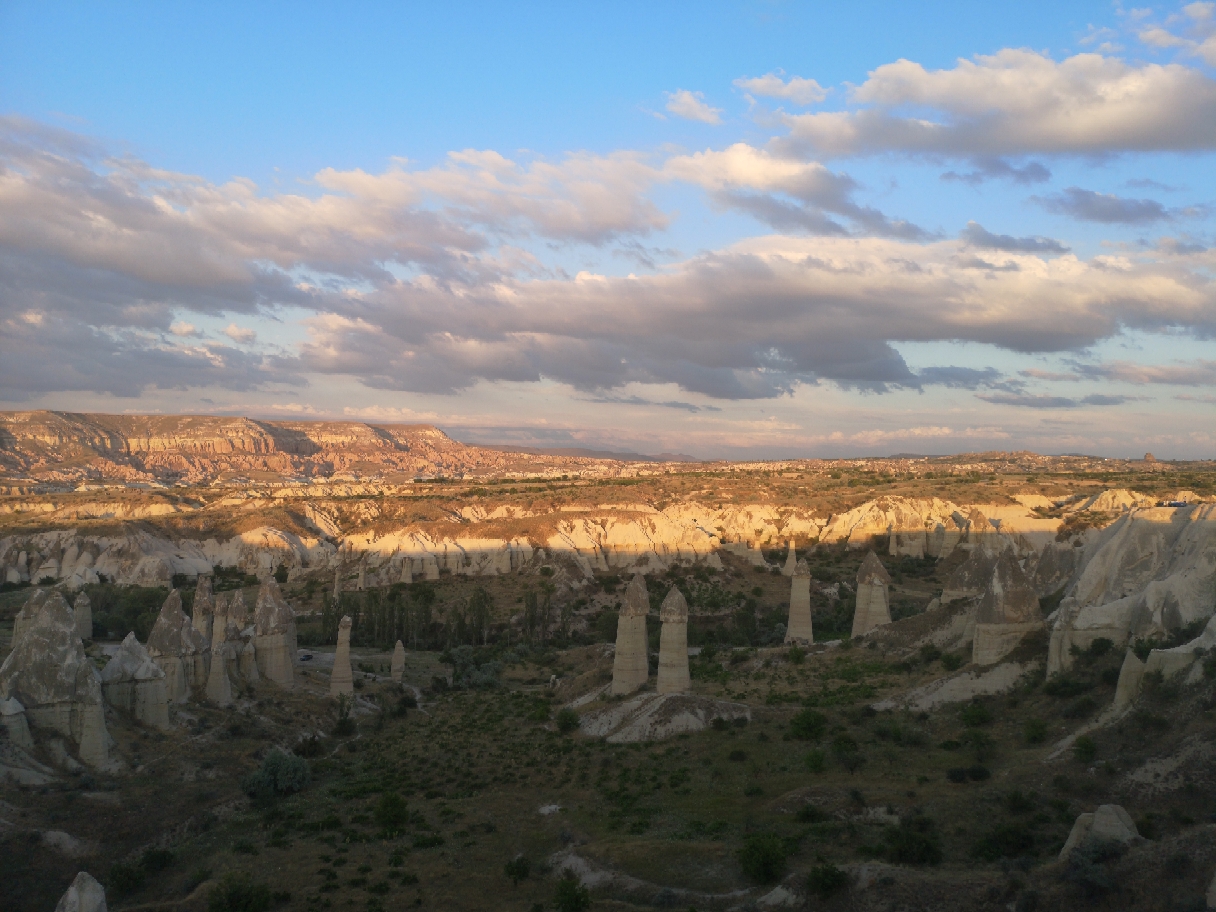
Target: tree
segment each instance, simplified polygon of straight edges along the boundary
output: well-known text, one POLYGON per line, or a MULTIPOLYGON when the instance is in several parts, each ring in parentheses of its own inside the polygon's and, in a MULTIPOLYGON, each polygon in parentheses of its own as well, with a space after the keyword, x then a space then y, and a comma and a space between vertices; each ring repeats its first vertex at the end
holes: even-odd
POLYGON ((571 872, 567 871, 559 882, 554 899, 554 903, 558 912, 584 912, 590 907, 591 901, 589 890, 581 884, 577 877, 571 872))

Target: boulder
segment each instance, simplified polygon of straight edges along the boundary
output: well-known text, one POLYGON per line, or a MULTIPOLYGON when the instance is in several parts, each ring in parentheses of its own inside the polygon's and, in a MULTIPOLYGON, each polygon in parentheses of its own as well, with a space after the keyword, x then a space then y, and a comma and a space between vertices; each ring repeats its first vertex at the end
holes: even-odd
POLYGON ((55 912, 108 912, 104 888, 96 879, 86 872, 78 872, 72 883, 56 905, 55 912))
POLYGON ((1086 813, 1079 815, 1059 855, 1061 861, 1065 860, 1077 849, 1089 843, 1117 843, 1127 845, 1140 840, 1136 826, 1130 816, 1122 806, 1109 804, 1099 806, 1093 813, 1086 813))
POLYGON ((273 576, 268 576, 261 586, 256 604, 254 645, 256 649, 256 670, 264 677, 283 688, 290 689, 294 687, 294 668, 297 646, 295 614, 283 597, 273 576))
POLYGON ((660 694, 687 692, 691 687, 689 668, 687 640, 688 605, 679 589, 672 586, 660 609, 661 630, 659 664, 655 691, 660 694))
POLYGON ((184 612, 180 595, 177 590, 173 590, 165 601, 149 636, 147 652, 164 674, 167 699, 174 702, 183 702, 187 700, 192 689, 206 684, 206 660, 209 650, 207 638, 184 612))
POLYGON ((811 574, 807 563, 805 559, 798 561, 791 579, 791 591, 789 612, 785 642, 809 645, 814 643, 810 596, 811 574))
POLYGON ((350 656, 350 640, 352 621, 349 616, 344 616, 339 623, 338 637, 330 683, 330 696, 337 696, 342 695, 353 696, 353 675, 350 656))
POLYGON ((163 729, 169 728, 165 674, 137 639, 134 632, 130 632, 102 671, 101 676, 103 693, 110 704, 128 713, 142 723, 163 729))
POLYGON ((34 726, 51 729, 75 742, 81 761, 97 768, 107 763, 109 737, 106 730, 100 678, 85 654, 71 608, 59 593, 49 595, 28 628, 14 645, 0 669, 0 701, 15 697, 25 709, 27 718, 34 726))
POLYGON ((93 635, 93 627, 91 605, 91 601, 84 592, 80 592, 73 601, 73 611, 75 618, 78 632, 82 640, 91 640, 93 635))
POLYGON ((390 673, 392 682, 400 684, 403 678, 405 661, 405 650, 402 641, 398 640, 395 646, 391 661, 390 673))
POLYGON ((1012 549, 1005 548, 997 557, 977 610, 972 661, 980 665, 993 665, 1013 650, 1026 634, 1043 627, 1043 620, 1038 597, 1012 549))
POLYGON ((856 606, 851 635, 853 638, 863 636, 874 629, 891 623, 889 604, 889 592, 890 576, 874 552, 869 551, 858 572, 856 606))
POLYGON ((619 614, 611 693, 618 695, 631 693, 644 685, 649 678, 648 649, 646 619, 649 612, 649 598, 644 577, 637 573, 627 587, 624 606, 619 614))

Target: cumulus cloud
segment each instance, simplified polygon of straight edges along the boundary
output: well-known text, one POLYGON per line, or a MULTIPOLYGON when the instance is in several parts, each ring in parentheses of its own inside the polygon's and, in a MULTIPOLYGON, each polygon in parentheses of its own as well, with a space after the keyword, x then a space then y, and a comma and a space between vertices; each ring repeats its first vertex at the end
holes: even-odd
POLYGON ((1068 253, 1069 248, 1054 239, 1040 236, 1020 237, 993 234, 982 227, 978 222, 970 221, 959 236, 969 246, 1010 252, 1027 253, 1058 254, 1068 253))
POLYGON ((191 337, 203 335, 194 324, 183 321, 176 321, 170 325, 169 330, 170 334, 181 337, 191 337))
POLYGON ((252 342, 256 339, 256 331, 252 329, 239 327, 234 323, 230 323, 227 327, 222 330, 223 334, 238 344, 248 344, 252 342))
POLYGON ((785 81, 778 73, 770 73, 759 77, 746 77, 734 80, 734 85, 752 95, 784 99, 800 106, 810 105, 824 100, 828 93, 816 80, 794 76, 785 81))
POLYGON ((1170 213, 1158 202, 1148 199, 1131 199, 1070 186, 1060 193, 1044 197, 1031 197, 1034 201, 1048 211, 1081 220, 1108 224, 1139 225, 1149 224, 1171 218, 1170 213))
POLYGON ((941 180, 963 183, 975 186, 992 179, 1005 179, 1017 184, 1025 185, 1045 182, 1051 179, 1051 172, 1041 163, 1032 161, 1022 166, 1016 166, 1000 158, 980 157, 974 160, 975 168, 967 172, 947 171, 941 175, 941 180))
POLYGON ((929 71, 914 61, 901 60, 878 67, 850 95, 850 110, 785 115, 790 147, 838 156, 891 152, 976 157, 1064 154, 1092 155, 1124 151, 1187 151, 1216 149, 1216 81, 1196 69, 1177 64, 1134 64, 1102 54, 1084 53, 1057 62, 1045 54, 1023 49, 1009 49, 958 62, 954 68, 929 71))
POLYGON ((712 107, 705 102, 703 93, 680 89, 667 94, 666 110, 675 115, 682 118, 714 125, 721 124, 722 109, 712 107))

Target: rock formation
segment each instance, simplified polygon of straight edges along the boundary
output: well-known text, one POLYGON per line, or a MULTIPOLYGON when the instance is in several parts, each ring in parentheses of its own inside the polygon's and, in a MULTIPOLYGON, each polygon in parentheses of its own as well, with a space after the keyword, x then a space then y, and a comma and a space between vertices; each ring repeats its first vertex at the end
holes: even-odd
POLYGON ((402 561, 401 566, 401 570, 400 583, 407 585, 412 584, 413 579, 412 568, 412 559, 406 556, 402 561))
POLYGON ((86 872, 78 872, 72 883, 56 905, 55 912, 108 912, 104 888, 96 879, 86 872))
POLYGON ((233 701, 233 691, 228 669, 228 664, 234 653, 226 638, 227 620, 226 615, 219 613, 226 608, 226 599, 217 599, 216 614, 213 620, 213 626, 209 666, 205 692, 207 699, 220 706, 230 705, 233 701))
POLYGON ((93 636, 93 627, 91 605, 89 598, 84 592, 80 592, 76 597, 73 603, 73 611, 75 618, 78 632, 83 640, 91 640, 93 636))
POLYGON ((350 655, 350 638, 352 623, 350 616, 344 616, 339 623, 338 637, 330 683, 330 696, 344 695, 353 696, 353 676, 350 655))
POLYGON ((1084 813, 1079 815, 1059 855, 1061 861, 1067 859, 1074 850, 1088 843, 1116 843, 1126 845, 1141 839, 1134 822, 1124 808, 1119 805, 1108 804, 1099 806, 1093 813, 1084 813))
POLYGON ((402 641, 398 640, 395 645, 390 668, 391 680, 395 683, 401 684, 403 678, 405 661, 405 650, 402 641))
POLYGON ((197 579, 195 595, 192 608, 192 625, 208 642, 210 641, 212 622, 215 610, 212 577, 208 575, 200 574, 197 579))
POLYGON ((15 645, 32 625, 40 610, 47 600, 47 592, 43 590, 37 590, 26 600, 14 619, 12 639, 12 644, 15 645))
POLYGON ((295 616, 294 612, 282 596, 274 576, 268 576, 261 586, 256 604, 254 645, 256 657, 256 669, 264 677, 281 687, 289 689, 294 688, 294 670, 297 647, 295 616))
POLYGON ((6 730, 9 740, 18 746, 27 749, 33 748, 34 744, 29 730, 24 708, 16 698, 11 697, 0 701, 0 722, 6 730))
POLYGON ((366 568, 362 565, 360 565, 357 578, 356 591, 364 591, 366 588, 366 568))
POLYGON ((111 705, 128 713, 140 722, 162 729, 169 729, 169 723, 165 674, 152 659, 146 649, 138 642, 134 632, 130 632, 102 671, 102 689, 106 699, 111 705))
POLYGON ((984 548, 976 548, 968 553, 967 557, 947 576, 941 599, 943 606, 957 600, 981 597, 990 579, 995 562, 995 556, 984 548))
POLYGON ((1163 680, 1182 678, 1184 684, 1197 684, 1203 679, 1204 673, 1201 657, 1216 651, 1216 616, 1212 617, 1198 637, 1181 646, 1165 649, 1152 649, 1145 661, 1141 662, 1132 649, 1128 649, 1121 667, 1112 709, 1117 712, 1127 709, 1140 693, 1144 677, 1149 674, 1160 674, 1163 680))
POLYGON ((625 604, 619 613, 611 692, 617 695, 631 693, 641 687, 647 682, 649 674, 646 620, 649 610, 649 598, 644 577, 640 574, 636 574, 626 589, 625 604))
POLYGON ((798 561, 791 579, 791 591, 789 612, 785 642, 809 645, 814 643, 810 596, 811 574, 807 563, 805 559, 798 561))
POLYGON ((108 734, 105 727, 102 691, 98 674, 85 655, 71 608, 60 594, 54 593, 48 597, 28 628, 14 645, 0 669, 0 700, 15 698, 24 708, 28 719, 35 727, 55 730, 77 744, 81 761, 96 768, 108 762, 108 734))
POLYGON ((980 665, 994 664, 1014 649, 1026 634, 1043 627, 1043 620, 1038 597, 1012 549, 1003 549, 996 559, 989 580, 979 604, 976 619, 972 661, 980 665))
POLYGON ((853 638, 863 636, 874 629, 891 623, 889 604, 889 592, 890 577, 875 553, 870 550, 858 571, 857 580, 856 607, 851 634, 853 638))
POLYGON ((659 660, 656 688, 658 694, 687 692, 691 686, 688 658, 687 635, 688 607, 684 597, 678 588, 673 587, 666 597, 660 609, 661 630, 659 660))
POLYGON ((334 576, 333 595, 333 601, 336 606, 340 602, 341 586, 341 568, 335 568, 334 576))
POLYGON ((797 558, 793 540, 789 540, 787 558, 783 567, 782 574, 788 577, 792 577, 797 567, 797 558))
POLYGON ((207 662, 209 646, 205 635, 196 628, 191 618, 185 616, 180 595, 177 590, 173 590, 165 601, 149 636, 147 647, 148 654, 164 674, 167 699, 173 702, 185 702, 193 688, 205 686, 207 678, 207 662))

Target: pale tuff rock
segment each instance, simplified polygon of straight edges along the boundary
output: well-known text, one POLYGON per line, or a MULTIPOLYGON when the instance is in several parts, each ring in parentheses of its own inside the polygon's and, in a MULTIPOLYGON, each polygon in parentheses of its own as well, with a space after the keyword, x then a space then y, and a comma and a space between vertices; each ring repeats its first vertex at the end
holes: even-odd
POLYGON ((983 548, 978 548, 971 551, 963 562, 947 577, 941 598, 942 605, 947 605, 956 600, 975 598, 981 596, 990 580, 995 563, 995 556, 983 548))
POLYGON ((677 587, 672 587, 660 609, 661 630, 659 662, 656 686, 656 692, 660 694, 687 692, 691 686, 688 658, 687 636, 688 608, 685 598, 677 587))
POLYGON ((46 601, 48 593, 43 590, 36 590, 26 601, 14 619, 12 642, 14 646, 32 625, 39 612, 46 601))
POLYGON ((362 591, 366 589, 366 568, 361 565, 358 572, 356 591, 362 591))
POLYGON ((616 695, 631 693, 647 683, 649 674, 646 620, 649 609, 649 598, 644 578, 641 574, 636 574, 626 589, 625 604, 619 615, 613 671, 612 693, 616 695))
POLYGON ((863 636, 874 629, 891 623, 889 604, 889 591, 890 577, 875 553, 870 550, 858 571, 856 606, 851 635, 854 639, 863 636))
POLYGON ((88 873, 83 871, 78 873, 69 888, 63 895, 55 908, 55 912, 108 912, 104 889, 100 883, 88 873))
POLYGON ((985 514, 977 508, 973 508, 969 513, 967 519, 967 539, 970 544, 994 550, 1000 547, 998 540, 999 534, 985 514))
POLYGON ((993 665, 1014 649, 1026 634, 1042 627, 1043 621, 1038 597, 1012 549, 1004 549, 996 558, 990 578, 977 610, 972 661, 980 665, 993 665))
POLYGON ((402 641, 398 640, 395 646, 391 661, 390 671, 391 679, 394 683, 400 684, 403 678, 405 661, 405 650, 402 641))
MULTIPOLYGON (((254 611, 247 604, 245 600, 243 590, 237 589, 229 594, 229 599, 226 613, 228 625, 235 625, 238 631, 243 631, 255 623, 254 611)), ((232 638, 230 633, 227 638, 232 638)))
POLYGON ((1048 542, 1035 559, 1031 581, 1038 595, 1042 598, 1056 593, 1065 587, 1072 578, 1078 568, 1084 549, 1068 543, 1048 542))
POLYGON ((146 649, 138 642, 134 632, 130 632, 102 671, 101 676, 104 695, 110 704, 130 714, 142 723, 163 729, 169 728, 165 673, 153 662, 146 649))
POLYGON ((793 540, 789 540, 788 553, 782 572, 786 577, 792 577, 797 567, 797 558, 793 540))
POLYGON ((200 574, 197 579, 195 595, 192 607, 192 625, 208 642, 210 641, 212 621, 215 611, 215 599, 213 593, 212 576, 200 574))
POLYGON ((1193 684, 1202 679, 1203 671, 1200 658, 1216 649, 1216 617, 1214 615, 1197 638, 1181 646, 1168 649, 1152 649, 1146 661, 1141 662, 1132 649, 1128 650, 1121 670, 1112 707, 1113 711, 1121 711, 1131 705, 1139 694, 1145 675, 1157 673, 1164 679, 1179 677, 1188 672, 1184 683, 1193 684))
POLYGON ((931 711, 944 705, 967 702, 978 696, 1006 693, 1018 685, 1030 671, 1036 671, 1040 666, 1036 663, 1022 664, 1010 662, 998 664, 990 669, 961 671, 947 677, 942 677, 900 695, 891 697, 873 704, 873 708, 881 712, 902 707, 915 712, 931 711))
POLYGON ((34 744, 29 730, 24 708, 16 698, 10 698, 0 701, 0 722, 4 727, 10 741, 20 747, 27 749, 33 748, 34 744))
POLYGON ((600 708, 593 709, 582 716, 580 730, 589 737, 603 737, 610 743, 634 743, 658 741, 685 733, 703 731, 717 718, 730 720, 751 718, 751 711, 746 705, 686 694, 637 694, 629 699, 600 708))
POLYGON ((294 665, 297 648, 295 614, 282 596, 276 581, 271 575, 262 584, 257 600, 255 614, 255 635, 253 644, 256 648, 256 664, 251 673, 255 674, 260 671, 261 675, 281 687, 289 689, 294 688, 294 665))
POLYGON ((947 530, 958 530, 953 518, 959 510, 954 504, 936 499, 917 499, 894 496, 882 496, 834 517, 823 530, 820 540, 826 543, 846 541, 849 547, 857 549, 872 547, 874 536, 890 536, 890 554, 922 557, 926 555, 946 556, 958 540, 956 534, 944 551, 947 530), (941 526, 942 534, 936 533, 941 526))
POLYGON ((1110 489, 1075 502, 1064 509, 1065 513, 1093 512, 1112 513, 1126 512, 1137 507, 1151 507, 1155 505, 1152 498, 1123 489, 1110 489))
POLYGON ((1119 805, 1107 804, 1099 806, 1093 813, 1086 813, 1079 815, 1059 855, 1061 861, 1067 859, 1073 851, 1087 843, 1117 843, 1125 845, 1141 840, 1134 822, 1124 808, 1119 805))
POLYGON ((1071 666, 1068 645, 1083 649, 1100 637, 1120 645, 1132 638, 1156 637, 1195 621, 1211 617, 1216 610, 1216 505, 1205 504, 1191 507, 1133 509, 1096 534, 1085 550, 1084 564, 1069 591, 1078 608, 1066 618, 1062 611, 1053 628, 1053 645, 1058 638, 1062 648, 1052 651, 1059 671, 1071 666))
POLYGON ((809 645, 814 643, 810 595, 811 574, 807 563, 805 559, 798 561, 791 579, 791 591, 789 612, 785 642, 809 645))
POLYGON ((335 569, 334 575, 333 596, 334 604, 338 604, 340 600, 341 588, 341 568, 339 567, 335 569))
POLYGON ((108 760, 108 736, 105 726, 101 687, 98 675, 85 655, 71 609, 61 595, 54 593, 48 597, 31 625, 14 645, 0 669, 0 701, 15 697, 25 708, 27 717, 35 726, 52 729, 73 740, 78 745, 80 760, 91 766, 103 766, 108 760))
POLYGON ((348 616, 344 616, 339 623, 338 638, 330 684, 330 696, 337 696, 342 695, 353 696, 353 676, 350 655, 350 637, 352 625, 352 619, 348 616))
POLYGON ((1115 712, 1121 712, 1132 704, 1139 693, 1145 671, 1145 663, 1141 661, 1132 649, 1128 649, 1121 667, 1112 707, 1115 712))
POLYGON ((204 686, 207 676, 207 660, 209 649, 207 638, 184 613, 180 594, 174 589, 165 601, 149 636, 147 652, 164 673, 167 699, 173 702, 187 701, 192 688, 204 686))
POLYGON ((91 640, 93 635, 91 603, 86 593, 81 592, 76 597, 73 603, 73 611, 75 618, 78 632, 83 640, 91 640))
POLYGON ((227 665, 233 650, 226 638, 227 617, 219 611, 226 609, 227 599, 217 599, 217 613, 214 619, 209 668, 205 691, 207 699, 220 706, 230 705, 233 701, 233 692, 227 665))
MULTIPOLYGON (((409 557, 405 557, 402 561, 401 566, 401 570, 400 583, 408 585, 412 583, 413 579, 412 566, 412 561, 409 557)), ((507 570, 511 569, 508 564, 507 570)))

